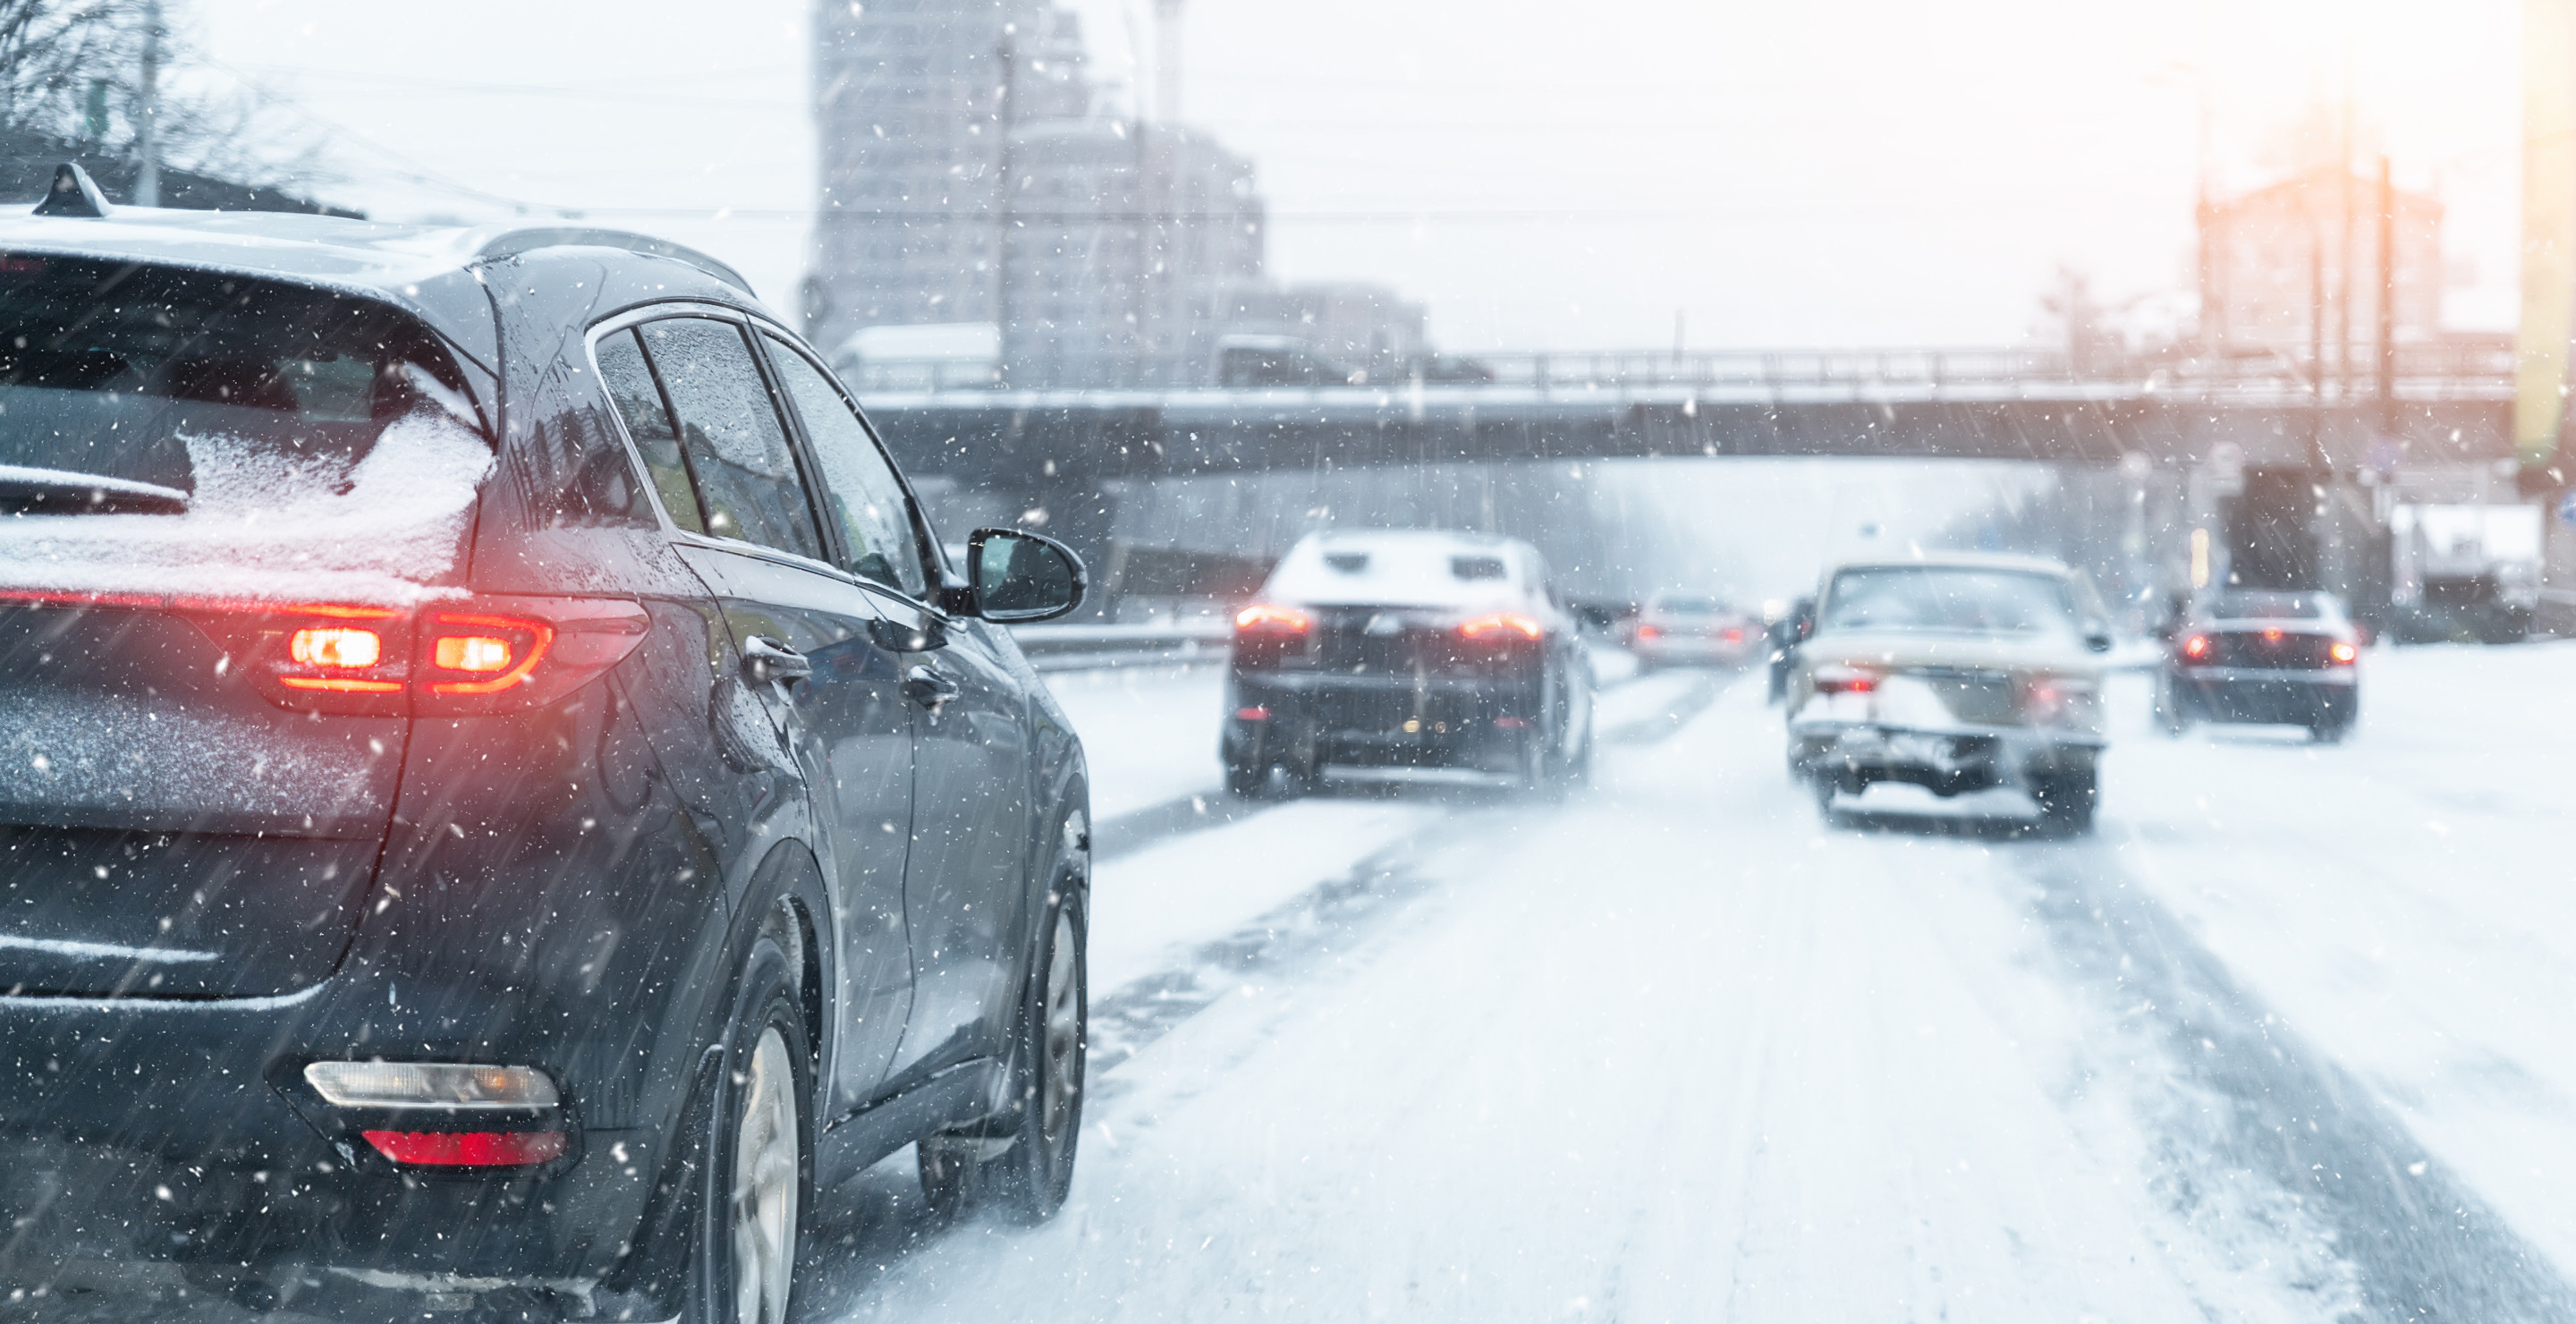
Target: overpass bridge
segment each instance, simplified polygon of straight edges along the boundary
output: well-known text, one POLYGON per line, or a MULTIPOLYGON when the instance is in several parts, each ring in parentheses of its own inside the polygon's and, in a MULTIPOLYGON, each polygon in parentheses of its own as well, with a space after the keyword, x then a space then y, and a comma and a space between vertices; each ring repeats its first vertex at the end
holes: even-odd
POLYGON ((1041 491, 1122 479, 1292 468, 1667 456, 1845 456, 2027 460, 2078 466, 2114 465, 2132 451, 2161 466, 2202 462, 2219 442, 2235 443, 2251 466, 2358 468, 2395 445, 2410 466, 2441 466, 2509 457, 2513 354, 2504 346, 2439 343, 2399 348, 2391 400, 2384 405, 2365 367, 2349 378, 2294 360, 2144 358, 2077 363, 2062 355, 2019 350, 1918 350, 1484 355, 1444 365, 1441 378, 1245 386, 1157 385, 1181 377, 1172 365, 1148 363, 1096 374, 1094 386, 1013 387, 987 366, 934 362, 860 364, 851 375, 871 413, 910 472, 945 476, 965 487, 1041 491))

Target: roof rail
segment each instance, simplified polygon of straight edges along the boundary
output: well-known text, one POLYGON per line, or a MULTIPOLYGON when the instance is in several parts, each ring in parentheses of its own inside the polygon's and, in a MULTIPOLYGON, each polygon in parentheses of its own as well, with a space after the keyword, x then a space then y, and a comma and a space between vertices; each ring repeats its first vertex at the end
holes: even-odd
POLYGON ((757 297, 746 279, 732 267, 700 251, 649 236, 619 230, 584 227, 529 227, 507 230, 486 241, 477 252, 477 258, 496 260, 547 247, 568 246, 609 247, 669 258, 694 266, 741 290, 744 294, 757 297))

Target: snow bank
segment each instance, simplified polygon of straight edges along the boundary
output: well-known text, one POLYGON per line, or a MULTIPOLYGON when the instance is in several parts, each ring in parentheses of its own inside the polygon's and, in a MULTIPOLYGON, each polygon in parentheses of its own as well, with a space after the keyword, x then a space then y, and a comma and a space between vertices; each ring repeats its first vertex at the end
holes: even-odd
POLYGON ((432 586, 453 573, 477 489, 494 464, 491 448, 480 436, 443 413, 423 409, 389 426, 364 458, 293 452, 231 436, 185 436, 197 487, 185 515, 49 515, 0 520, 0 582, 12 588, 70 592, 125 592, 405 606, 446 592, 432 586))

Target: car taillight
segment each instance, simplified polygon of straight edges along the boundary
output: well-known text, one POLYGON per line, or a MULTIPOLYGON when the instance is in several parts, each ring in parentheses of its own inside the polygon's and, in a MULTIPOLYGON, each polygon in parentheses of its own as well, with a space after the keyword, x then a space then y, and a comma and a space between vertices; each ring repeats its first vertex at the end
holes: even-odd
POLYGON ((410 612, 352 605, 165 599, 149 604, 193 619, 224 651, 218 673, 247 666, 253 682, 274 702, 291 709, 349 715, 460 714, 531 709, 571 694, 621 661, 643 637, 648 619, 641 605, 629 600, 484 595, 410 612))
POLYGON ((1723 639, 1726 644, 1733 645, 1741 644, 1744 639, 1744 631, 1740 628, 1727 628, 1723 634, 1723 639))
POLYGON ((1640 640, 1651 640, 1661 637, 1662 631, 1660 627, 1650 624, 1645 624, 1637 627, 1634 636, 1640 640))
POLYGON ((1243 633, 1270 633, 1275 634, 1304 633, 1311 628, 1312 620, 1308 613, 1294 608, 1275 604, 1256 603, 1240 610, 1235 617, 1236 630, 1243 633))
POLYGON ((2182 645, 2181 652, 2186 659, 2197 661, 2207 658, 2211 651, 2211 640, 2205 635, 2195 634, 2187 638, 2182 645))
POLYGON ((1515 613, 1497 612, 1470 619, 1458 627, 1459 636, 1471 640, 1515 635, 1528 640, 1539 640, 1544 634, 1544 626, 1533 618, 1515 613))
POLYGON ((395 1163, 418 1166, 477 1167, 524 1166, 547 1163, 562 1156, 569 1148, 566 1133, 554 1130, 505 1132, 420 1132, 369 1129, 361 1132, 370 1145, 395 1163))
POLYGON ((1865 694, 1875 691, 1879 678, 1876 673, 1862 668, 1829 664, 1817 667, 1811 676, 1815 691, 1821 694, 1838 694, 1842 693, 1865 694))
POLYGON ((2358 648, 2350 642, 2336 641, 2329 646, 2329 657, 2334 664, 2351 665, 2357 661, 2358 648))

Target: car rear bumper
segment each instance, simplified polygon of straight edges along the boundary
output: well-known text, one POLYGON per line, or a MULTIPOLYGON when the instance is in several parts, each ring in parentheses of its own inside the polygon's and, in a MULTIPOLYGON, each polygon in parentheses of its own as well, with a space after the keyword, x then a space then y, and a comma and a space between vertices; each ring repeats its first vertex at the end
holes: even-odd
POLYGON ((1867 722, 1810 719, 1791 724, 1790 759, 1792 770, 1802 777, 1834 779, 1846 789, 1856 791, 1879 781, 1923 786, 1943 796, 2000 787, 2028 790, 2041 778, 2092 771, 2105 742, 2090 732, 2030 727, 1959 726, 1934 730, 1867 722))
POLYGON ((2224 723, 2322 725, 2350 721, 2357 711, 2358 682, 2351 669, 2290 671, 2232 668, 2206 668, 2168 674, 2169 694, 2197 719, 2224 723))
MULTIPOLYGON (((544 1290, 584 1308, 605 1299, 597 1290, 640 1224, 661 1148, 650 1130, 582 1131, 576 1098, 541 1124, 570 1133, 570 1151, 544 1166, 515 1169, 398 1169, 363 1140, 361 1129, 470 1130, 478 1123, 416 1110, 351 1114, 333 1109, 302 1084, 301 1063, 318 1057, 362 1057, 390 991, 347 973, 290 996, 195 1001, 0 997, 0 1070, 10 1077, 0 1121, 0 1202, 16 1223, 0 1244, 0 1292, 60 1283, 106 1293, 149 1292, 170 1281, 338 1301, 418 1309, 422 1293, 447 1299, 496 1290, 544 1290)), ((390 1056, 471 1058, 471 1043, 425 1045, 378 1041, 390 1056)))
POLYGON ((1513 773, 1521 768, 1525 743, 1541 729, 1543 689, 1535 679, 1368 677, 1299 675, 1259 676, 1237 674, 1231 690, 1225 736, 1226 757, 1240 766, 1341 764, 1365 766, 1440 766, 1513 773))
POLYGON ((1631 645, 1632 650, 1641 660, 1660 665, 1708 665, 1737 663, 1750 655, 1759 641, 1729 644, 1718 638, 1669 635, 1649 640, 1638 640, 1631 645))

